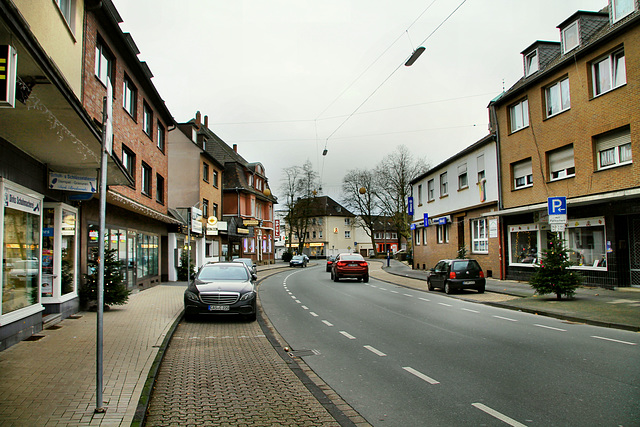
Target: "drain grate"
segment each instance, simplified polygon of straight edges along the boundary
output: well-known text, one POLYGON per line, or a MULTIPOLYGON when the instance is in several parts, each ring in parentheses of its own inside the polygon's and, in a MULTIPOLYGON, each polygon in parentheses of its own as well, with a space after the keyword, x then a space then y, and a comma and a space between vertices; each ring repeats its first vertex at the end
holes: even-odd
POLYGON ((310 350, 302 349, 304 350, 299 350, 291 351, 289 354, 293 357, 302 357, 318 355, 321 353, 317 350, 310 350))
POLYGON ((24 341, 37 341, 45 337, 44 335, 31 335, 31 336, 25 339, 24 341))

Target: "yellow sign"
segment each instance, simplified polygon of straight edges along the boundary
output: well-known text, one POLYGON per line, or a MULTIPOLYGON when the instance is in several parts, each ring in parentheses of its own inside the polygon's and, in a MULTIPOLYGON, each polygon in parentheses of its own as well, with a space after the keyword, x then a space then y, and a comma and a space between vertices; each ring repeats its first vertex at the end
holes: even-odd
POLYGON ((249 234, 249 230, 248 229, 238 228, 237 229, 237 233, 240 234, 247 234, 247 235, 249 234))
POLYGON ((243 220, 243 224, 246 226, 255 226, 259 225, 259 221, 257 220, 243 220))
POLYGON ((212 225, 216 225, 218 221, 216 217, 214 216, 209 216, 207 220, 208 224, 212 225))

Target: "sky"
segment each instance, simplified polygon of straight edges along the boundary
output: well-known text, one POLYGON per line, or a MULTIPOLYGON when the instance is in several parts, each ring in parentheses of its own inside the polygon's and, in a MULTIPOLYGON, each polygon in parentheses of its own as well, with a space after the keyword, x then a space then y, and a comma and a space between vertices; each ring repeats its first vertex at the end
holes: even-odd
POLYGON ((537 40, 560 41, 558 25, 578 10, 598 11, 607 5, 607 0, 230 0, 112 0, 123 20, 122 30, 131 34, 154 76, 152 80, 178 124, 194 118, 197 110, 209 118, 209 127, 229 145, 238 144, 238 152, 248 161, 263 164, 273 194, 277 197, 283 188, 283 169, 310 161, 322 180, 320 192, 341 201, 342 177, 352 169, 372 169, 401 145, 434 167, 488 134, 488 102, 523 77, 522 51, 537 40), (419 45, 427 48, 411 68, 403 65, 419 45))

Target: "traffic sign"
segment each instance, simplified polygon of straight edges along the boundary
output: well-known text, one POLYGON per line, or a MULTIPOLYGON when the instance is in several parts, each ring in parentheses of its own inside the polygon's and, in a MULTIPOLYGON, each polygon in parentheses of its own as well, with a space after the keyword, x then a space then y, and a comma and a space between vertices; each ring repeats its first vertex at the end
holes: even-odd
POLYGON ((564 223, 562 223, 554 224, 552 222, 551 227, 551 232, 564 232, 566 228, 566 224, 564 223))
POLYGON ((567 215, 567 206, 566 197, 548 197, 548 212, 549 216, 554 215, 567 215))

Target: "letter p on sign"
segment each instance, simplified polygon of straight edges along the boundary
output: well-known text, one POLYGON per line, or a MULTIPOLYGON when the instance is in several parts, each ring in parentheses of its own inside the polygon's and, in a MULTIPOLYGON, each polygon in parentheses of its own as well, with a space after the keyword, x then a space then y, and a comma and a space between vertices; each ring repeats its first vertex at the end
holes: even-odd
POLYGON ((548 197, 548 215, 566 215, 567 213, 566 197, 548 197))

